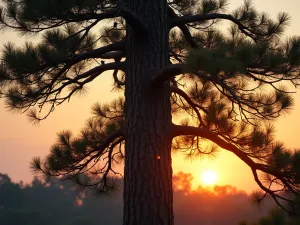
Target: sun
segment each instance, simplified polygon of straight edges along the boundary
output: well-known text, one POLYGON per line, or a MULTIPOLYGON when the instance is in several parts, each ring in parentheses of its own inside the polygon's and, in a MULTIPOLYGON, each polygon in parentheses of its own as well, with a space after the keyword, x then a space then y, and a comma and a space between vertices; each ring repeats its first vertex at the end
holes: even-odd
POLYGON ((209 185, 214 185, 216 183, 217 179, 217 173, 215 171, 211 170, 205 170, 202 174, 202 180, 204 184, 209 185))

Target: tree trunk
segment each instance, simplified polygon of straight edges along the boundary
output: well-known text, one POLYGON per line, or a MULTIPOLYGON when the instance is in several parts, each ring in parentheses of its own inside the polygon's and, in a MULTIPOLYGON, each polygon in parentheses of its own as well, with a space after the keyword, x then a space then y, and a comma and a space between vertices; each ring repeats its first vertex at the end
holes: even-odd
POLYGON ((151 78, 159 69, 168 65, 168 37, 167 14, 167 1, 157 0, 127 0, 127 6, 142 19, 149 30, 148 35, 143 35, 128 27, 127 32, 127 62, 126 85, 125 96, 126 100, 125 107, 125 125, 126 129, 124 199, 124 225, 173 225, 173 212, 172 205, 173 201, 172 180, 171 153, 171 139, 168 135, 168 129, 171 123, 170 91, 168 83, 155 90, 150 90, 149 83, 151 78))

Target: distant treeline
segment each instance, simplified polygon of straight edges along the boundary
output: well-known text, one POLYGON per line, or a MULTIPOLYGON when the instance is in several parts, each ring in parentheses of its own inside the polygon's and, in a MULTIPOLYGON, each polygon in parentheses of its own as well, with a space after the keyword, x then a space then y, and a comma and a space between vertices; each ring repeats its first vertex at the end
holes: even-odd
MULTIPOLYGON (((96 197, 92 191, 79 192, 70 182, 63 182, 56 180, 45 183, 36 178, 29 184, 17 183, 12 182, 9 176, 0 173, 0 225, 54 225, 81 225, 83 224, 96 225, 102 224, 107 225, 122 225, 122 194, 121 187, 116 193, 109 196, 96 197)), ((256 220, 265 214, 266 210, 259 210, 252 204, 248 195, 244 192, 236 190, 236 188, 229 186, 217 186, 212 190, 208 190, 200 187, 196 190, 191 190, 191 182, 192 178, 189 174, 179 173, 174 178, 174 203, 175 225, 183 225, 181 224, 196 225, 202 224, 204 225, 213 224, 232 225, 237 224, 242 220, 252 221, 256 220)))

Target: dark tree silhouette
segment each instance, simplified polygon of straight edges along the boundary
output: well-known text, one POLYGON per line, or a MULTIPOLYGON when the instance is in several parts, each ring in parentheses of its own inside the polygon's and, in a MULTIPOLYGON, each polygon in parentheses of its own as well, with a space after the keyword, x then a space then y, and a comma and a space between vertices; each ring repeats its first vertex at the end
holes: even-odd
POLYGON ((280 225, 295 225, 299 224, 300 220, 300 218, 298 217, 288 217, 284 211, 279 208, 272 208, 274 209, 270 210, 269 215, 267 216, 262 217, 256 222, 251 223, 245 220, 240 222, 239 225, 275 225, 273 224, 280 225))
POLYGON ((121 198, 120 194, 114 196, 114 198, 102 198, 100 201, 91 194, 82 195, 83 193, 77 191, 72 183, 68 182, 62 182, 53 178, 48 184, 39 179, 35 178, 30 184, 14 183, 5 175, 0 173, 0 179, 5 178, 0 183, 0 224, 10 225, 25 224, 25 225, 40 224, 50 225, 52 224, 63 225, 88 224, 95 225, 101 223, 109 225, 117 224, 121 224, 121 198))
POLYGON ((0 72, 2 93, 10 109, 28 113, 34 121, 43 120, 57 107, 79 92, 83 92, 86 85, 105 72, 111 70, 116 87, 124 91, 125 99, 116 100, 110 105, 95 104, 93 108, 94 115, 79 137, 72 137, 70 132, 60 132, 58 143, 54 145, 46 160, 34 159, 32 167, 48 176, 64 176, 86 186, 97 186, 99 193, 113 190, 114 162, 125 156, 124 185, 124 225, 173 224, 171 150, 173 140, 173 149, 187 152, 190 156, 216 153, 216 147, 206 148, 202 145, 206 139, 223 149, 233 153, 251 168, 255 180, 264 193, 257 193, 258 203, 268 194, 283 208, 292 213, 297 212, 293 200, 299 193, 300 151, 288 151, 284 146, 273 139, 273 121, 290 108, 293 102, 291 94, 299 84, 300 38, 296 37, 283 41, 279 38, 290 18, 284 13, 278 14, 277 20, 271 20, 266 13, 257 12, 250 1, 245 1, 241 7, 232 12, 226 12, 227 0, 84 0, 80 1, 64 0, 32 0, 12 1, 4 0, 1 10, 1 27, 19 31, 22 35, 41 33, 39 44, 26 43, 23 48, 17 48, 11 43, 5 44, 0 72), (218 26, 218 21, 228 21, 231 25, 228 32, 218 26), (186 119, 180 123, 175 119, 177 115, 186 119), (124 150, 121 146, 126 142, 124 150))
MULTIPOLYGON (((84 224, 95 225, 103 224, 108 225, 116 225, 122 223, 122 193, 120 192, 108 197, 95 198, 93 191, 88 189, 83 192, 78 192, 74 187, 73 182, 62 182, 58 179, 51 179, 51 181, 46 183, 42 180, 35 178, 30 184, 18 183, 13 182, 4 175, 0 173, 0 177, 6 177, 4 182, 0 182, 0 225, 17 225, 21 224, 30 225, 34 224, 57 225, 80 225, 84 224), (12 186, 16 188, 7 188, 12 186)), ((259 220, 263 216, 267 215, 265 210, 258 211, 253 205, 249 204, 250 196, 245 193, 231 186, 217 186, 212 190, 198 186, 198 189, 191 189, 192 176, 181 172, 173 176, 175 225, 190 224, 188 225, 211 224, 215 224, 232 225, 237 224, 243 219, 251 222, 259 220), (203 205, 203 207, 196 207, 191 210, 193 205, 203 205)), ((274 207, 273 201, 270 198, 266 203, 273 202, 269 208, 274 207)), ((122 186, 122 178, 117 180, 122 186)))

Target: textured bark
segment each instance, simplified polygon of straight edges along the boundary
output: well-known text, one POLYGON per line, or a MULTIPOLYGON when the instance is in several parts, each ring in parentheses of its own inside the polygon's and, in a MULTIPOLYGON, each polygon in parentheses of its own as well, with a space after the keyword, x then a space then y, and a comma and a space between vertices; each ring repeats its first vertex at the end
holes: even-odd
POLYGON ((171 153, 171 139, 168 134, 168 130, 171 124, 170 95, 170 87, 167 83, 161 87, 151 91, 150 84, 151 78, 158 71, 168 64, 168 35, 167 12, 167 1, 157 0, 127 0, 127 6, 144 21, 148 31, 146 36, 141 35, 129 27, 127 31, 128 39, 127 67, 125 96, 126 98, 125 111, 126 137, 125 154, 124 215, 124 225, 173 225, 173 212, 172 205, 173 201, 172 180, 171 153))

